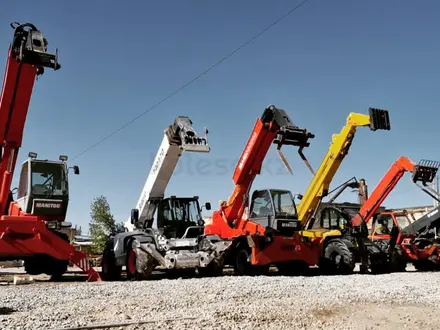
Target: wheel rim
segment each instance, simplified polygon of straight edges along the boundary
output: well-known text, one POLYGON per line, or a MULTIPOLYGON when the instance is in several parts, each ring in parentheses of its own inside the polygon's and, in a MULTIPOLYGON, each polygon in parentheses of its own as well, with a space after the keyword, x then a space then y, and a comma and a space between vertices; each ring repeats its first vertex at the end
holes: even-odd
POLYGON ((127 268, 128 273, 133 275, 134 274, 136 273, 136 253, 134 250, 130 250, 128 257, 127 268))
POLYGON ((332 261, 337 268, 339 268, 342 260, 342 256, 339 253, 335 252, 333 254, 332 252, 331 259, 332 261))

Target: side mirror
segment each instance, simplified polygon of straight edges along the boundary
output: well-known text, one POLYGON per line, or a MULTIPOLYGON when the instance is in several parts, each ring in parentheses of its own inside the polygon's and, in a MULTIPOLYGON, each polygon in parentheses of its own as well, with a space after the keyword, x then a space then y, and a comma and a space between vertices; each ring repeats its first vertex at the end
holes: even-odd
POLYGON ((211 210, 211 203, 210 202, 206 202, 205 205, 206 210, 209 210, 207 211, 211 210))
POLYGON ((139 210, 137 209, 132 209, 131 212, 131 224, 134 224, 138 222, 139 216, 139 210))
POLYGON ((75 175, 79 175, 80 171, 78 166, 74 165, 76 166, 73 166, 73 171, 75 175))
POLYGON ((296 198, 299 200, 302 200, 303 196, 302 194, 296 194, 296 198))

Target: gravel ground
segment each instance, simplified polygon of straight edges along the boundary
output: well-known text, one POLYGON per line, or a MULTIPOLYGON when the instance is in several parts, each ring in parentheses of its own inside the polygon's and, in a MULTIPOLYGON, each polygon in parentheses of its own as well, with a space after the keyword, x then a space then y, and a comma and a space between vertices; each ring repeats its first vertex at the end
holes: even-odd
POLYGON ((425 329, 437 329, 437 307, 440 303, 440 273, 424 273, 408 272, 375 276, 369 275, 299 277, 270 276, 266 277, 244 277, 226 276, 219 278, 206 278, 147 281, 141 282, 57 283, 35 284, 18 286, 8 285, 0 287, 0 329, 57 329, 92 324, 149 320, 153 323, 126 327, 120 329, 272 329, 399 329, 403 327, 415 327, 425 329), (183 319, 189 317, 196 318, 192 320, 183 319))

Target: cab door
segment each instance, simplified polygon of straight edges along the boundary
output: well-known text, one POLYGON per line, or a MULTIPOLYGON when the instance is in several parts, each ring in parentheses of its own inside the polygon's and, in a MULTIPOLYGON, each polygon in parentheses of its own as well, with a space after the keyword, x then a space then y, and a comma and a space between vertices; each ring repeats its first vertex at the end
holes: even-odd
POLYGON ((272 222, 274 218, 274 213, 272 196, 268 190, 259 190, 254 192, 252 196, 249 216, 251 221, 260 225, 264 227, 268 226, 270 227, 273 225, 272 222))

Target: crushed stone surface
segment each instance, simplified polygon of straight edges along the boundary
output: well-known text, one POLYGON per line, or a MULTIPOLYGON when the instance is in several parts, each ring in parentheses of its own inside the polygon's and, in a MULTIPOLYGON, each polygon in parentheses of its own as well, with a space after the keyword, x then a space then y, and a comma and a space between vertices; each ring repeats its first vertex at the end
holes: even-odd
POLYGON ((424 273, 408 272, 382 275, 365 275, 298 277, 269 276, 250 277, 225 276, 220 278, 166 279, 140 282, 58 283, 33 284, 17 286, 10 285, 0 286, 0 329, 58 329, 96 324, 123 323, 138 321, 150 321, 150 323, 120 327, 119 329, 272 329, 398 329, 405 328, 438 329, 436 315, 440 300, 440 273, 424 273))

